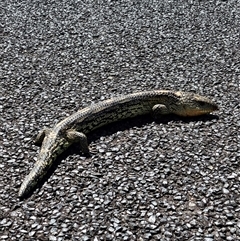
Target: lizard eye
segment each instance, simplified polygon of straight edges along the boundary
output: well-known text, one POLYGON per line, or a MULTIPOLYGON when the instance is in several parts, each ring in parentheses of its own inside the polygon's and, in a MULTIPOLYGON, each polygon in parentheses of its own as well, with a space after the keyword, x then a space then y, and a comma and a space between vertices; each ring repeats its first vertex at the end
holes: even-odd
POLYGON ((199 104, 202 106, 206 105, 204 104, 206 103, 202 101, 198 101, 198 105, 199 104))

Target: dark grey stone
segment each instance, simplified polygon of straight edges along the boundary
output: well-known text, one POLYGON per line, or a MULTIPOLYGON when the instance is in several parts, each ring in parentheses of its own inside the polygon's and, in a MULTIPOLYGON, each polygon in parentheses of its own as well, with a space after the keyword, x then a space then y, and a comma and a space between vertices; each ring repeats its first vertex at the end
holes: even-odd
POLYGON ((239 213, 240 209, 239 190, 239 78, 239 12, 240 6, 238 0, 222 1, 151 1, 68 1, 54 2, 33 0, 27 1, 1 1, 0 36, 1 60, 0 95, 0 239, 7 240, 159 240, 239 240, 239 213), (172 117, 157 121, 149 117, 142 117, 113 124, 89 134, 89 146, 92 152, 91 157, 83 156, 76 145, 68 150, 60 159, 56 168, 45 182, 28 199, 18 200, 17 193, 23 179, 29 172, 36 160, 40 148, 33 145, 33 138, 43 126, 51 127, 72 113, 93 103, 122 94, 151 89, 172 89, 198 92, 214 99, 219 105, 218 118, 202 118, 184 119, 172 117))

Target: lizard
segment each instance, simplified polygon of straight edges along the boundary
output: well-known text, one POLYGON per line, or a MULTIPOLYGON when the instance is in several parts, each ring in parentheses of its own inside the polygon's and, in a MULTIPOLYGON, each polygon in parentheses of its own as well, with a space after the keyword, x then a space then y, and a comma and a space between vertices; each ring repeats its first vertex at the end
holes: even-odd
POLYGON ((113 122, 141 115, 152 114, 155 119, 165 115, 172 114, 184 117, 198 116, 208 114, 214 111, 218 110, 218 106, 213 101, 206 97, 193 93, 189 92, 166 90, 154 90, 148 91, 138 92, 109 99, 89 106, 80 110, 61 121, 52 128, 45 128, 37 135, 35 143, 42 145, 36 162, 33 168, 23 181, 19 191, 18 196, 21 198, 29 194, 44 177, 58 156, 74 143, 79 143, 80 149, 83 153, 89 153, 89 149, 86 134, 95 129, 113 122))

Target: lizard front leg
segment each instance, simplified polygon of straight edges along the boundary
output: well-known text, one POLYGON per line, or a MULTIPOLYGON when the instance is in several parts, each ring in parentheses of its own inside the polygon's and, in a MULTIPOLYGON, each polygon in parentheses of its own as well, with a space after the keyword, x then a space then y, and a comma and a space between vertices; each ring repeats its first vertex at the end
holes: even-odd
POLYGON ((160 104, 156 104, 158 105, 154 105, 152 108, 152 113, 153 117, 157 119, 162 117, 164 115, 172 114, 171 113, 169 109, 168 109, 166 105, 160 104))

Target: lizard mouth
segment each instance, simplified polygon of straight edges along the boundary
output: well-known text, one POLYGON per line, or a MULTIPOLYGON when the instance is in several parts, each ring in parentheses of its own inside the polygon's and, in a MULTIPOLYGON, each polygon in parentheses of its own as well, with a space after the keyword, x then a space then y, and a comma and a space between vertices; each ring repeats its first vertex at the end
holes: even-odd
POLYGON ((205 109, 199 109, 189 110, 185 110, 184 116, 198 116, 207 114, 211 114, 210 113, 219 109, 217 105, 213 105, 211 108, 205 109))

